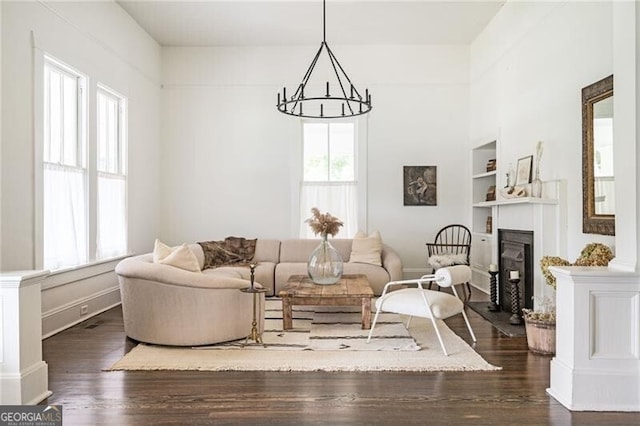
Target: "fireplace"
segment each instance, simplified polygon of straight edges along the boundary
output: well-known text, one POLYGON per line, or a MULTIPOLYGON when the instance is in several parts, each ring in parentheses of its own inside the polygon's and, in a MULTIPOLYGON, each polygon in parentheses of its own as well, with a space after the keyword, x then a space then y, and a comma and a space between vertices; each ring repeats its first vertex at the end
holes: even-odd
POLYGON ((498 236, 499 260, 499 270, 498 303, 502 311, 512 312, 511 297, 511 284, 509 280, 510 275, 510 271, 518 271, 520 276, 519 291, 520 308, 533 308, 533 244, 534 240, 533 231, 514 230, 506 229, 498 229, 498 236))

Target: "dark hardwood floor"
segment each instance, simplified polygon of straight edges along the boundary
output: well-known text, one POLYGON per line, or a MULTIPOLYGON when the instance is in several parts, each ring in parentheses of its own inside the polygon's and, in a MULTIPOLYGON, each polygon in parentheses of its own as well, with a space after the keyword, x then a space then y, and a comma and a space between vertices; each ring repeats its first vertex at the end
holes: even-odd
MULTIPOLYGON (((526 338, 506 338, 473 311, 467 311, 478 339, 475 349, 488 361, 504 368, 496 372, 450 372, 420 373, 398 372, 329 373, 229 372, 102 372, 137 344, 124 335, 121 309, 117 307, 43 341, 43 356, 49 367, 49 387, 54 393, 45 403, 63 405, 64 425, 106 425, 289 424, 374 424, 485 425, 640 425, 640 413, 571 412, 545 393, 549 383, 549 357, 535 355, 527 350, 526 338)), ((446 321, 453 330, 469 342, 468 333, 460 316, 446 321)))

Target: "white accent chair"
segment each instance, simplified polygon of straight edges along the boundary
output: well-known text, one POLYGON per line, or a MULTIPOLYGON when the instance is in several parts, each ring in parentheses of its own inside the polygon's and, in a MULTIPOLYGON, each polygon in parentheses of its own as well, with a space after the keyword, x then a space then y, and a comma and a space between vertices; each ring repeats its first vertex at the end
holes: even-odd
POLYGON ((438 269, 434 274, 425 275, 418 279, 388 282, 385 286, 382 295, 375 303, 377 310, 366 342, 370 342, 380 311, 409 315, 407 329, 413 316, 429 318, 433 325, 444 354, 448 356, 447 351, 438 328, 437 320, 443 320, 458 314, 462 314, 473 341, 477 341, 464 310, 464 305, 456 293, 455 285, 469 282, 471 275, 471 269, 464 264, 438 269), (453 295, 445 292, 425 289, 432 282, 442 287, 451 287, 453 295), (390 291, 393 286, 410 286, 415 284, 415 288, 406 288, 390 291))

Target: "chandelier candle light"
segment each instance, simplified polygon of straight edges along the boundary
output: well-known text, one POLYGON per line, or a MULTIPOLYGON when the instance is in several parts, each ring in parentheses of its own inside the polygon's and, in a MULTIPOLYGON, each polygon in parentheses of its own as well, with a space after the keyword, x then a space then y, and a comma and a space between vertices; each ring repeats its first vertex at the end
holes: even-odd
POLYGON ((285 114, 298 117, 330 119, 359 116, 370 112, 372 108, 370 92, 366 88, 364 97, 356 88, 333 53, 326 41, 326 0, 323 0, 323 39, 320 47, 314 57, 301 82, 292 96, 288 99, 286 87, 283 87, 282 93, 277 93, 277 107, 279 111, 285 114), (326 81, 325 93, 308 96, 307 85, 322 54, 325 49, 337 82, 338 90, 338 95, 331 95, 330 81, 326 81))

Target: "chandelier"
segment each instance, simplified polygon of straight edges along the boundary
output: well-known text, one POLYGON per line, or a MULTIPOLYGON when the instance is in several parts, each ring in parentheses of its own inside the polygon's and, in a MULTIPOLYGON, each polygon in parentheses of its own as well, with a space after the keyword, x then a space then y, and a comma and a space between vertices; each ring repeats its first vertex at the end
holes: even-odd
POLYGON ((359 116, 370 112, 372 108, 371 99, 368 89, 365 90, 364 96, 358 91, 330 48, 326 41, 326 1, 323 0, 323 40, 301 82, 291 97, 287 98, 287 90, 284 86, 282 92, 277 94, 277 108, 282 113, 297 117, 330 119, 359 116), (334 87, 330 87, 330 81, 326 81, 324 93, 310 95, 307 89, 307 85, 321 56, 324 50, 331 66, 329 67, 333 72, 337 81, 332 82, 334 87), (332 91, 337 94, 332 95, 332 91))

